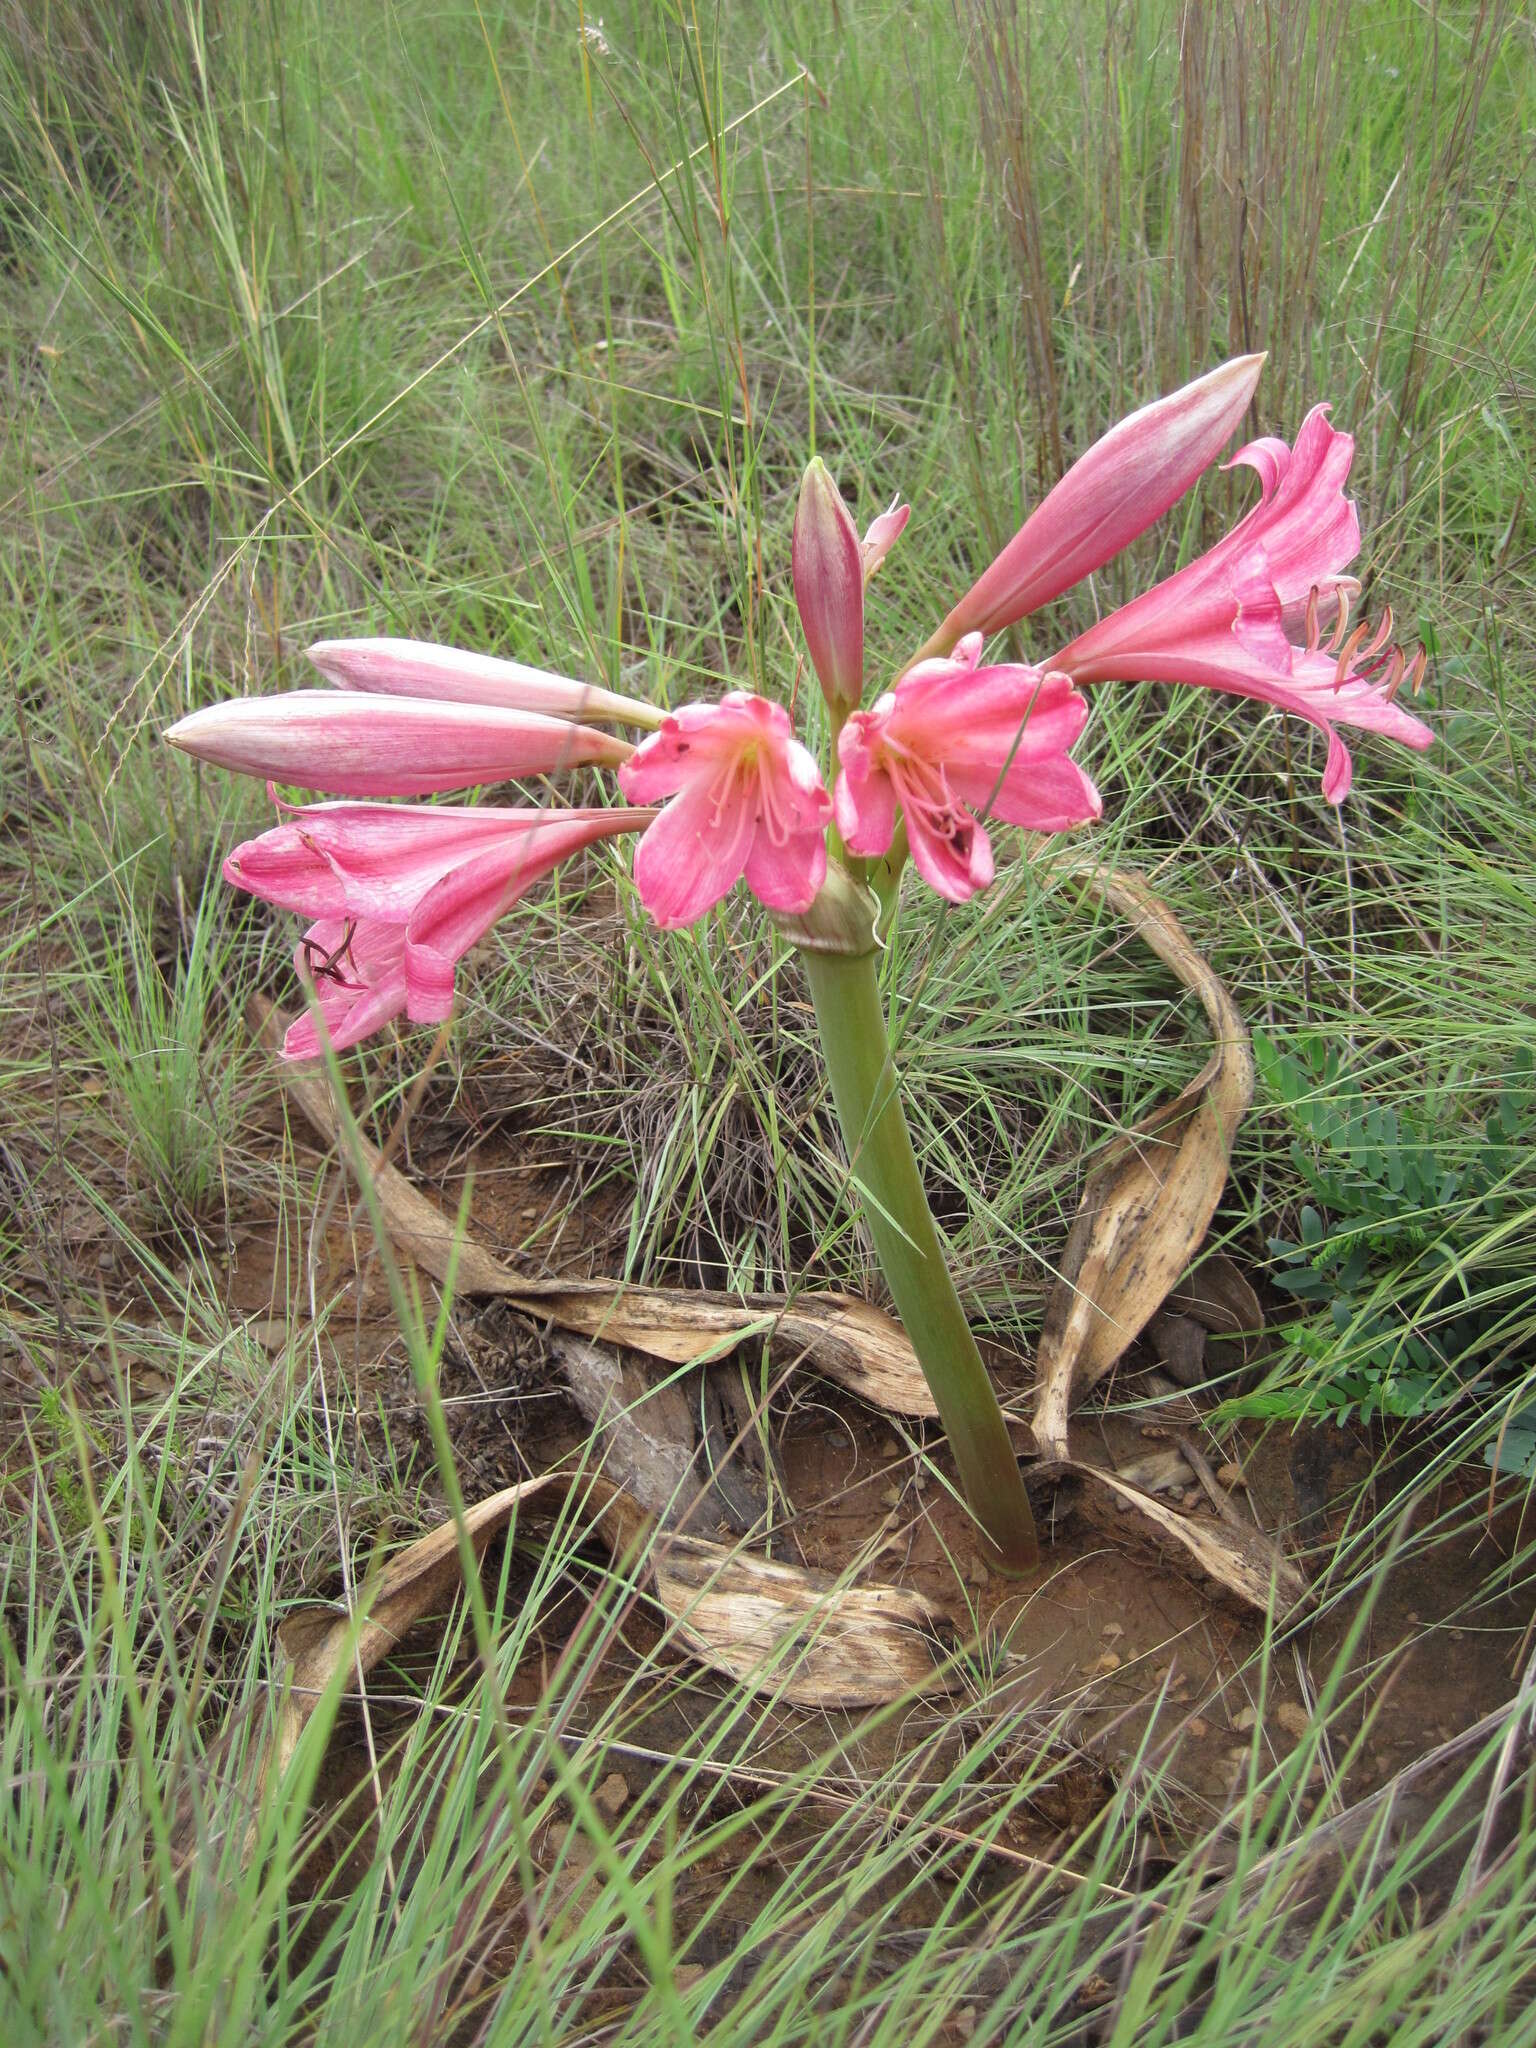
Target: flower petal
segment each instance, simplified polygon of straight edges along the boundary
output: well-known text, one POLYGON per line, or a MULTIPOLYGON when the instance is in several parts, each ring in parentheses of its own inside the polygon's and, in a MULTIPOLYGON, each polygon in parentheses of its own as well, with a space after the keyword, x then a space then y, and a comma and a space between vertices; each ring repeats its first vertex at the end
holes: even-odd
POLYGON ((1068 831, 1102 816, 1102 800, 1093 782, 1072 758, 1061 753, 1014 761, 1001 781, 984 770, 951 768, 947 775, 955 795, 977 815, 1038 832, 1068 831))
MULTIPOLYGON (((314 924, 295 951, 295 963, 310 989, 331 1046, 339 1053, 375 1033, 404 1011, 406 1002, 402 928, 326 918, 314 924)), ((284 1035, 284 1057, 301 1061, 321 1057, 324 1047, 319 1024, 312 1011, 295 1021, 284 1035)))
POLYGON ((861 856, 881 856, 889 849, 895 828, 896 792, 890 774, 879 764, 856 726, 859 720, 871 721, 872 714, 854 713, 843 730, 839 750, 842 767, 833 796, 838 829, 849 851, 861 856))
POLYGON ((1121 421, 1073 465, 950 614, 940 632, 947 641, 975 628, 990 636, 1056 597, 1109 560, 1166 512, 1218 455, 1247 408, 1264 362, 1260 354, 1233 360, 1121 421))
MULTIPOLYGON (((364 917, 403 923, 422 894, 449 868, 496 844, 539 830, 552 816, 548 811, 530 808, 419 806, 341 802, 296 808, 285 822, 233 849, 223 864, 224 877, 233 885, 274 905, 315 917, 364 917)), ((610 812, 571 814, 609 818, 610 812)))
POLYGON ((911 506, 900 502, 898 495, 885 512, 877 516, 867 529, 861 544, 863 579, 866 586, 879 569, 890 549, 903 532, 911 514, 911 506))
POLYGON ((701 778, 690 783, 661 812, 642 837, 636 850, 634 873, 639 896, 655 922, 665 930, 689 926, 724 897, 742 876, 756 825, 751 807, 737 799, 723 776, 712 782, 701 778))
POLYGON ((1326 404, 1313 407, 1303 422, 1292 451, 1281 441, 1256 442, 1237 452, 1228 467, 1241 464, 1254 468, 1261 478, 1262 499, 1213 552, 1237 564, 1252 542, 1260 544, 1267 572, 1284 607, 1303 603, 1314 586, 1325 583, 1349 565, 1360 552, 1361 538, 1356 506, 1343 494, 1354 453, 1354 438, 1331 427, 1326 404), (1287 456, 1282 463, 1275 452, 1278 448, 1287 456))
POLYGON ((536 883, 584 846, 655 823, 654 814, 640 810, 542 812, 536 825, 452 868, 425 893, 413 909, 405 931, 404 967, 410 1019, 419 1022, 439 1021, 452 1011, 456 965, 536 883))
POLYGON ((722 763, 758 734, 757 722, 731 699, 742 694, 733 693, 717 704, 688 703, 666 716, 657 732, 644 741, 618 772, 619 787, 632 803, 653 803, 671 796, 701 774, 712 775, 722 763))
POLYGON ((307 649, 307 657, 334 686, 348 690, 532 711, 569 720, 655 725, 661 715, 653 706, 585 683, 515 662, 429 642, 400 638, 357 638, 319 642, 307 649))
POLYGON ((522 776, 552 774, 587 763, 613 764, 627 759, 633 749, 618 737, 535 712, 455 703, 315 690, 218 704, 184 718, 165 735, 173 745, 233 771, 346 796, 370 797, 437 793, 522 776))
POLYGON ((757 899, 770 909, 797 914, 809 909, 825 880, 827 865, 826 840, 822 829, 797 830, 783 840, 776 840, 760 825, 752 840, 744 868, 745 881, 757 899))
POLYGON ((937 827, 928 813, 913 807, 905 809, 912 861, 925 881, 947 900, 961 904, 994 880, 995 868, 990 839, 981 823, 957 806, 948 816, 943 827, 937 827))

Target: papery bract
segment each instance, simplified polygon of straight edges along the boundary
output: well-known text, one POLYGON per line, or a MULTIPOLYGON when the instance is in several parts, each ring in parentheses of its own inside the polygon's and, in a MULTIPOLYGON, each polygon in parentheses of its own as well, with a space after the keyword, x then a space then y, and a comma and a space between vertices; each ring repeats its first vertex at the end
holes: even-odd
POLYGON ((451 701, 539 713, 568 720, 657 726, 662 714, 654 706, 588 684, 507 660, 427 642, 396 638, 355 638, 315 643, 306 654, 328 681, 343 689, 438 701, 451 701))
POLYGON ((981 635, 964 639, 951 659, 920 662, 869 710, 852 713, 839 738, 840 773, 834 797, 838 827, 851 853, 881 855, 891 843, 898 806, 905 818, 912 859, 928 884, 951 901, 961 902, 993 879, 993 857, 982 814, 1044 833, 1063 830, 1101 815, 1098 791, 1068 754, 1087 720, 1088 706, 1066 676, 1016 664, 980 667, 981 635))
POLYGON ((1360 585, 1343 573, 1361 544, 1354 505, 1342 494, 1353 452, 1353 439, 1332 429, 1321 405, 1305 419, 1293 450, 1276 438, 1253 443, 1234 458, 1259 474, 1262 498, 1215 547, 1072 641, 1052 662, 1082 683, 1123 680, 1187 683, 1256 698, 1309 720, 1330 742, 1322 789, 1329 802, 1342 802, 1353 780, 1350 756, 1335 728, 1340 724, 1375 731, 1419 749, 1432 745, 1432 730, 1394 701, 1400 685, 1423 674, 1422 649, 1410 659, 1391 640, 1390 610, 1378 629, 1362 624, 1346 637, 1350 604, 1360 585), (1325 649, 1320 636, 1331 621, 1334 643, 1325 649))
POLYGON ((813 458, 804 473, 792 535, 792 569, 796 602, 812 663, 829 704, 843 712, 859 702, 863 688, 863 665, 865 556, 852 519, 830 474, 819 458, 813 458))
POLYGON ((812 755, 796 740, 785 709, 753 694, 731 691, 717 705, 686 705, 670 716, 619 771, 620 788, 635 803, 671 798, 635 850, 635 881, 642 901, 659 926, 674 928, 692 923, 723 898, 743 875, 754 894, 769 908, 798 914, 809 908, 826 874, 825 828, 832 806, 812 755))
POLYGON ((588 763, 618 764, 634 750, 617 736, 534 711, 340 691, 304 690, 277 696, 224 702, 184 717, 165 734, 171 745, 236 772, 344 796, 372 797, 432 794, 518 777, 558 773, 588 763))
POLYGON ((971 630, 990 635, 1028 615, 1103 565, 1166 512, 1217 456, 1241 420, 1263 367, 1262 354, 1233 359, 1179 390, 1130 414, 1093 445, 1068 471, 952 611, 929 646, 946 649, 971 630))

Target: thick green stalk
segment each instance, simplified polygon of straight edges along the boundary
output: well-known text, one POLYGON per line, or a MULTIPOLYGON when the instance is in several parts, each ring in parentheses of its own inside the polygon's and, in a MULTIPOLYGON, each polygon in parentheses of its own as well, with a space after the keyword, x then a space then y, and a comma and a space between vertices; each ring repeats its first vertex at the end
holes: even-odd
POLYGON ((1008 1569, 1025 1570, 1038 1563, 1038 1543, 1022 1477, 997 1400, 951 1279, 944 1246, 930 1210, 900 1100, 872 952, 851 954, 807 950, 802 953, 843 1136, 858 1185, 868 1193, 864 1211, 901 1320, 933 1392, 967 1499, 1008 1569))

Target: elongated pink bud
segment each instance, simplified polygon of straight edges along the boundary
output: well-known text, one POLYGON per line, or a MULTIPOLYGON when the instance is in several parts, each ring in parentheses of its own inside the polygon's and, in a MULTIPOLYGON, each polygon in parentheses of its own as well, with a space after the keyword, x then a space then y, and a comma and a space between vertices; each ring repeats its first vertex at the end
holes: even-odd
POLYGON ((804 473, 793 531, 792 562, 796 602, 811 659, 829 706, 844 712, 858 705, 863 691, 863 612, 864 556, 857 531, 831 475, 819 458, 813 458, 804 473))
POLYGON ((320 642, 307 649, 308 658, 331 683, 343 689, 440 701, 453 701, 526 711, 598 724, 625 723, 655 729, 665 714, 657 707, 566 677, 507 660, 422 641, 393 638, 358 638, 320 642))
POLYGON ((164 735, 176 747, 235 772, 343 796, 376 797, 430 794, 531 775, 551 774, 589 763, 616 765, 629 757, 634 748, 615 736, 532 711, 317 690, 218 704, 182 719, 164 735))
POLYGON ((1165 513, 1215 459, 1243 417, 1265 361, 1257 354, 1234 359, 1172 394, 1143 407, 1116 425, 1073 465, 949 615, 924 652, 948 651, 967 632, 994 633, 1022 618, 1102 566, 1165 513))

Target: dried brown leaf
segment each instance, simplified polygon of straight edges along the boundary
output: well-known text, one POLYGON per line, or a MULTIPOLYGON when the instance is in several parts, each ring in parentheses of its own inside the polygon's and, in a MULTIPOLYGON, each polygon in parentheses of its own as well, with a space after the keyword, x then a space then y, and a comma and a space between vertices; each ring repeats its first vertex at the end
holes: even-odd
POLYGON ((1186 1268, 1223 1192, 1235 1129, 1253 1097, 1253 1066, 1247 1033, 1223 984, 1193 946, 1165 903, 1135 874, 1098 869, 1073 872, 1130 921, 1139 935, 1201 1000, 1216 1044, 1201 1074, 1172 1102, 1162 1106, 1109 1147, 1089 1177, 1048 1305, 1039 1353, 1033 1430, 1040 1458, 1052 1462, 1068 1459, 1067 1424, 1072 1403, 1102 1378, 1156 1311, 1186 1268))
MULTIPOLYGON (((934 1660, 932 1638, 943 1619, 920 1595, 885 1584, 846 1586, 829 1577, 680 1533, 658 1537, 644 1563, 651 1590, 693 1656, 736 1682, 780 1700, 825 1710, 861 1707, 948 1687, 934 1660)), ((276 1724, 254 1781, 257 1787, 282 1776, 316 1707, 333 1685, 355 1693, 378 1662, 431 1613, 446 1611, 463 1580, 459 1528, 451 1518, 397 1554, 353 1614, 329 1605, 297 1610, 280 1625, 274 1683, 279 1693, 276 1724)), ((581 1483, 600 1535, 617 1558, 657 1532, 652 1519, 622 1490, 587 1477, 581 1483)), ((523 1501, 574 1482, 546 1473, 502 1490, 465 1510, 463 1527, 477 1559, 523 1501)), ((256 1837, 252 1820, 246 1853, 256 1837)))
MULTIPOLYGON (((287 1617, 278 1629, 280 1705, 266 1768, 280 1774, 292 1756, 303 1729, 319 1701, 341 1673, 347 1685, 355 1677, 361 1680, 426 1614, 447 1605, 461 1581, 458 1527, 450 1519, 392 1557, 376 1589, 360 1602, 359 1617, 330 1605, 299 1609, 287 1617)), ((550 1485, 550 1475, 540 1475, 501 1490, 464 1511, 464 1528, 478 1558, 519 1504, 550 1485)))
POLYGON ((824 1709, 877 1705, 908 1694, 948 1689, 934 1662, 931 1637, 942 1618, 919 1594, 889 1585, 845 1586, 825 1575, 684 1535, 660 1546, 652 1566, 657 1593, 688 1645, 701 1660, 742 1683, 798 1705, 824 1709))
MULTIPOLYGON (((914 1417, 936 1418, 937 1410, 911 1345, 897 1321, 869 1303, 837 1293, 800 1295, 754 1294, 742 1299, 722 1293, 635 1287, 608 1280, 531 1281, 511 1272, 393 1166, 381 1163, 376 1149, 361 1141, 390 1240, 440 1281, 453 1268, 456 1289, 463 1295, 503 1297, 572 1331, 680 1365, 715 1358, 748 1338, 765 1337, 777 1362, 801 1361, 882 1409, 914 1417)), ((335 1144, 339 1126, 324 1069, 291 1066, 282 1074, 288 1091, 321 1142, 335 1144)), ((255 997, 249 1011, 255 1032, 272 1048, 280 1044, 286 1021, 275 1007, 255 997)))
POLYGON ((1215 1522, 1205 1517, 1178 1512, 1112 1471, 1069 1457, 1062 1461, 1065 1468, 1135 1510, 1190 1556, 1204 1572, 1244 1602, 1264 1613, 1273 1605, 1278 1615, 1289 1611, 1307 1596, 1307 1584, 1296 1567, 1261 1530, 1232 1521, 1215 1522))
POLYGON ((1194 1320, 1215 1336, 1251 1338, 1264 1330, 1265 1322, 1262 1306, 1252 1285, 1232 1258, 1222 1252, 1209 1253, 1166 1298, 1169 1309, 1194 1320))

